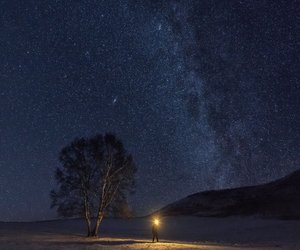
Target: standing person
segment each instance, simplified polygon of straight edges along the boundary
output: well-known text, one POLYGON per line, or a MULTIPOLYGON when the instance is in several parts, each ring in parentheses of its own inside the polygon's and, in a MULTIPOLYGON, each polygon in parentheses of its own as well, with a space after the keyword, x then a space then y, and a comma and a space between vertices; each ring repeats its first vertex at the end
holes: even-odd
POLYGON ((153 238, 152 242, 154 242, 155 238, 157 242, 159 241, 158 238, 158 231, 159 221, 158 219, 154 219, 153 223, 152 224, 152 240, 153 238))

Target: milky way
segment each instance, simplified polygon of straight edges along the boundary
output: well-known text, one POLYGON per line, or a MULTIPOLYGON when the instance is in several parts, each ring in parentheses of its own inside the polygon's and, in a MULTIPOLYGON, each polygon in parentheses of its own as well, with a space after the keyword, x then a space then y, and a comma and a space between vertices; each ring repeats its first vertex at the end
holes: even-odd
POLYGON ((56 218, 55 211, 50 210, 49 192, 55 185, 53 173, 58 164, 59 150, 76 137, 91 136, 97 133, 113 132, 123 141, 128 151, 133 154, 139 169, 137 176, 137 191, 130 199, 137 214, 146 214, 168 203, 192 193, 204 190, 255 184, 273 180, 299 168, 300 131, 299 43, 296 38, 298 4, 293 1, 14 1, 7 0, 0 3, 1 24, 0 57, 0 220, 30 220, 56 218))

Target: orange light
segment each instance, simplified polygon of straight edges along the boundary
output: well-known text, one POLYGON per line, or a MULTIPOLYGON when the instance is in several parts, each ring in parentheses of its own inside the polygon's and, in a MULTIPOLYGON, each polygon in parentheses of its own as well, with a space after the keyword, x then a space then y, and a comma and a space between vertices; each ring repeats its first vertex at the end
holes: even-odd
POLYGON ((154 224, 158 226, 160 222, 158 219, 154 219, 154 224))

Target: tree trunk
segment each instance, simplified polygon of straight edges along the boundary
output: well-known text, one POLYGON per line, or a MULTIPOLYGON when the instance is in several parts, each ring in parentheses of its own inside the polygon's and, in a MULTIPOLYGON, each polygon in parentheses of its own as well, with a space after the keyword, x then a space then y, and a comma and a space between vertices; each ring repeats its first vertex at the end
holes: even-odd
POLYGON ((92 236, 91 225, 91 223, 90 218, 86 217, 85 218, 87 226, 88 234, 87 232, 87 237, 88 237, 92 236))
POLYGON ((96 224, 92 233, 93 236, 96 237, 98 235, 99 227, 102 221, 104 216, 103 213, 104 212, 100 212, 97 217, 96 224))
POLYGON ((85 195, 85 198, 84 203, 85 201, 84 205, 85 203, 84 209, 85 207, 85 212, 84 217, 86 221, 88 233, 87 234, 88 237, 90 237, 92 232, 91 231, 91 221, 90 214, 89 203, 87 197, 87 195, 85 195))

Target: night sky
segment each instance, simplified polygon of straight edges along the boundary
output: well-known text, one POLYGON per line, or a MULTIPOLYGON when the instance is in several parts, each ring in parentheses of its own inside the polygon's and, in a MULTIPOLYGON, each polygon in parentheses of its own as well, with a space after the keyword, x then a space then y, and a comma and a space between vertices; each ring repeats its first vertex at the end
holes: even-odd
POLYGON ((59 166, 58 155, 61 149, 76 137, 94 135, 98 133, 113 132, 123 141, 128 151, 132 153, 138 166, 136 194, 129 199, 137 214, 147 214, 170 202, 199 191, 262 183, 284 176, 300 167, 300 126, 299 37, 297 37, 299 2, 291 0, 266 1, 262 0, 246 1, 156 1, 44 0, 1 0, 0 8, 0 221, 56 219, 55 210, 50 210, 49 191, 56 186, 53 176, 55 168, 59 166))

